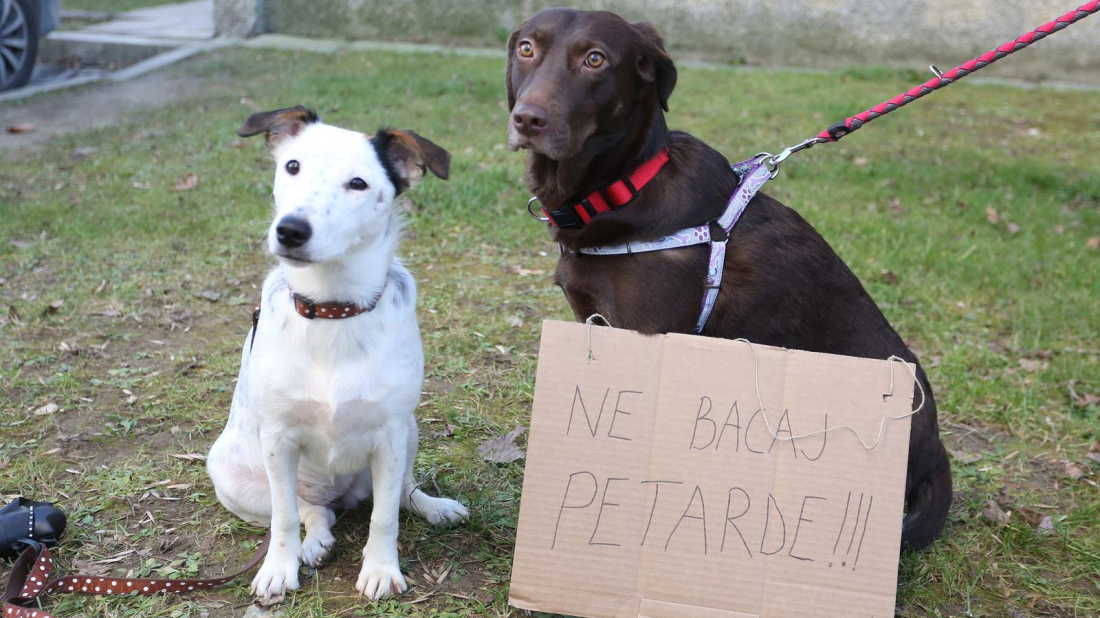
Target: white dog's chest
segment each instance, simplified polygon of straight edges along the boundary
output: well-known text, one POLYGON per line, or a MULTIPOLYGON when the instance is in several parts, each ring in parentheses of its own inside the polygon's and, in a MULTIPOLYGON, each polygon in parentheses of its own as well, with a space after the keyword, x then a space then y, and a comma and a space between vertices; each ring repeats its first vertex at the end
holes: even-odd
MULTIPOLYGON (((261 315, 260 336, 250 358, 246 359, 251 406, 261 422, 279 433, 292 434, 302 450, 302 463, 314 470, 331 474, 350 474, 366 469, 372 452, 390 442, 395 428, 407 429, 419 399, 423 372, 419 337, 413 319, 380 332, 365 334, 331 327, 352 326, 357 323, 320 323, 322 328, 303 330, 300 316, 289 315, 291 328, 281 327, 281 315, 270 315, 267 331, 261 315)), ((351 319, 367 325, 368 315, 351 319)))
POLYGON ((313 369, 298 373, 293 380, 288 374, 281 380, 267 380, 263 400, 279 402, 266 407, 272 414, 260 412, 271 421, 298 435, 305 459, 338 474, 364 470, 371 451, 387 442, 392 426, 406 426, 419 398, 419 373, 395 375, 384 367, 346 371, 313 369), (272 384, 286 385, 281 388, 272 384))
POLYGON ((299 413, 291 415, 291 428, 298 436, 302 449, 304 463, 313 468, 327 471, 332 474, 348 474, 358 472, 368 467, 370 454, 378 447, 387 443, 392 425, 397 422, 404 422, 376 402, 353 400, 336 404, 314 401, 294 402, 299 413))

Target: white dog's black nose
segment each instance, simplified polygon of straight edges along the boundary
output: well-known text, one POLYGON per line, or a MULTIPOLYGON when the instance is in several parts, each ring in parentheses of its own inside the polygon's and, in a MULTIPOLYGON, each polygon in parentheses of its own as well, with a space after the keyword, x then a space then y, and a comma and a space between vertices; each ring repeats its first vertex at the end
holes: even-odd
POLYGON ((282 219, 276 227, 277 239, 280 244, 289 248, 295 248, 300 247, 306 243, 312 235, 312 230, 310 224, 305 220, 297 217, 287 216, 282 219))

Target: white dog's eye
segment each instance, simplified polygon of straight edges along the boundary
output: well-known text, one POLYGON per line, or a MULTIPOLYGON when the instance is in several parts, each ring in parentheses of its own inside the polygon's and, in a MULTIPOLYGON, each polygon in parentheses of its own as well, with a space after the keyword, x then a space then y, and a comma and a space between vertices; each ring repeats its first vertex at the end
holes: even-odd
POLYGON ((363 191, 368 189, 368 185, 365 181, 360 178, 356 177, 349 182, 348 187, 352 190, 359 191, 363 191))
POLYGON ((297 175, 300 170, 300 165, 298 161, 295 160, 291 160, 286 163, 285 168, 289 174, 293 175, 297 175))

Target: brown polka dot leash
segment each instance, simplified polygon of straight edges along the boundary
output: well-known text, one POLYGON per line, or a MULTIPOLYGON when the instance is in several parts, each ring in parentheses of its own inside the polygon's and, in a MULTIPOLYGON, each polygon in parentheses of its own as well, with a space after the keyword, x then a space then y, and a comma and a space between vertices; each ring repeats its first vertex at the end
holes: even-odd
POLYGON ((101 596, 108 595, 148 595, 171 592, 184 593, 213 588, 226 584, 253 570, 263 559, 267 553, 270 537, 270 531, 250 561, 237 572, 217 578, 197 579, 126 578, 83 575, 68 576, 51 579, 54 561, 48 547, 35 543, 27 548, 14 563, 3 597, 2 618, 53 618, 40 608, 40 599, 46 595, 71 593, 101 596))

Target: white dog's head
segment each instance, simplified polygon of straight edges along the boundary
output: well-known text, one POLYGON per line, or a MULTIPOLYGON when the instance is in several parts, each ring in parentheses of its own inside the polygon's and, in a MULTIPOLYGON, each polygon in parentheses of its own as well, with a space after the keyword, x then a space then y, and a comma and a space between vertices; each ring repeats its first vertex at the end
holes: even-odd
POLYGON ((323 124, 313 111, 299 107, 257 113, 250 117, 237 132, 242 138, 266 132, 267 143, 277 162, 273 191, 276 212, 268 236, 268 250, 289 265, 300 266, 336 259, 386 234, 392 224, 394 197, 421 180, 427 169, 444 180, 448 177, 450 156, 446 150, 410 131, 383 129, 373 136, 323 124))

